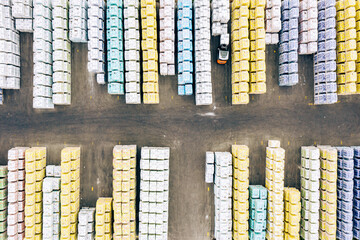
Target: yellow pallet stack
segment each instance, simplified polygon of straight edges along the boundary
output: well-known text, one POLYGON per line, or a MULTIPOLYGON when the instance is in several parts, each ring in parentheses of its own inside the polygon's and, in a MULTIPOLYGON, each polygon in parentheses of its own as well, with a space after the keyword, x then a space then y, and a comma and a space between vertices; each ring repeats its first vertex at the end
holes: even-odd
POLYGON ((357 55, 358 53, 357 60, 356 68, 357 74, 357 79, 356 83, 357 89, 356 93, 359 94, 360 94, 360 1, 356 1, 356 29, 357 33, 356 37, 357 45, 357 55))
POLYGON ((144 104, 159 104, 158 64, 157 39, 157 30, 156 7, 156 0, 141 0, 141 7, 142 29, 142 43, 143 71, 143 98, 144 104))
POLYGON ((249 103, 249 78, 250 62, 249 64, 250 56, 249 24, 250 11, 249 10, 250 2, 247 0, 234 0, 231 4, 232 11, 231 14, 231 25, 232 61, 232 105, 245 104, 249 103))
POLYGON ((114 221, 113 230, 114 228, 114 240, 136 240, 136 210, 135 206, 136 202, 136 145, 119 145, 114 147, 113 152, 113 199, 114 221))
POLYGON ((357 75, 356 71, 357 53, 357 47, 356 40, 357 36, 356 31, 356 21, 355 19, 356 15, 355 0, 337 0, 336 4, 337 36, 337 71, 338 95, 343 95, 356 94, 356 87, 357 75))
POLYGON ((285 221, 284 236, 284 240, 300 240, 300 230, 301 208, 301 195, 299 190, 295 188, 286 188, 284 189, 285 211, 285 221))
POLYGON ((99 198, 97 201, 96 205, 95 222, 95 240, 108 240, 112 239, 112 226, 111 228, 112 222, 112 198, 99 198))
POLYGON ((80 205, 80 147, 66 147, 61 152, 61 175, 60 210, 60 214, 61 239, 68 239, 75 240, 77 236, 77 222, 80 205))
POLYGON ((46 160, 46 147, 37 147, 25 150, 25 210, 24 208, 25 216, 25 239, 30 240, 38 240, 42 239, 42 183, 45 176, 46 160))
POLYGON ((265 10, 266 0, 250 0, 250 32, 249 30, 250 39, 250 94, 262 94, 266 93, 266 74, 265 51, 265 10))
POLYGON ((244 240, 248 239, 249 235, 248 230, 249 226, 248 222, 249 216, 249 167, 249 150, 248 146, 242 145, 232 145, 233 174, 233 240, 244 240))
POLYGON ((337 149, 329 146, 317 146, 320 150, 320 163, 321 167, 320 174, 321 172, 320 187, 320 225, 319 238, 322 240, 336 240, 336 233, 337 223, 336 225, 337 215, 336 213, 337 209, 337 149))

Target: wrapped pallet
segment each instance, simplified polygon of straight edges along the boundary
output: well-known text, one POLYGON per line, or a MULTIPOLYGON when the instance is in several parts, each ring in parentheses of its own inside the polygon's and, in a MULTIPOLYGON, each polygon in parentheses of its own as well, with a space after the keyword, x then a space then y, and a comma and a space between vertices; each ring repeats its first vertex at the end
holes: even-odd
POLYGON ((318 28, 318 16, 317 1, 300 0, 299 11, 300 11, 299 24, 299 54, 302 55, 309 54, 313 54, 317 52, 318 28))
POLYGON ((360 238, 360 147, 353 147, 354 151, 354 190, 353 215, 353 238, 359 240, 360 238))
POLYGON ((112 198, 99 198, 96 203, 95 222, 95 240, 110 239, 112 239, 112 208, 112 198))
POLYGON ((87 41, 87 11, 88 5, 87 0, 69 0, 69 37, 70 41, 78 43, 86 43, 87 41))
POLYGON ((265 240, 266 234, 266 229, 267 207, 267 201, 268 193, 266 188, 262 186, 258 185, 250 185, 249 188, 249 209, 250 207, 249 216, 250 214, 249 223, 249 239, 252 240, 258 239, 261 240, 265 240))
MULTIPOLYGON (((8 212, 6 208, 7 206, 7 191, 8 185, 7 187, 8 166, 0 166, 0 239, 13 239, 12 236, 8 237, 7 230, 7 220, 9 215, 12 216, 8 212)), ((14 230, 15 227, 17 231, 17 217, 15 220, 14 218, 14 223, 16 220, 16 228, 14 224, 13 227, 9 229, 10 231, 14 230)), ((17 232, 14 234, 17 238, 17 232)))
POLYGON ((301 208, 301 195, 299 190, 295 188, 290 188, 288 187, 284 189, 285 214, 284 231, 284 239, 287 239, 300 240, 300 230, 301 208))
POLYGON ((14 17, 15 21, 15 29, 21 32, 33 32, 33 0, 24 1, 22 0, 12 0, 12 16, 14 17))
POLYGON ((206 157, 205 174, 205 182, 208 183, 213 183, 214 179, 214 153, 212 152, 206 152, 206 157))
POLYGON ((228 32, 228 23, 230 20, 230 8, 229 1, 225 0, 214 0, 211 2, 212 12, 212 35, 214 36, 218 36, 229 33, 228 32))
POLYGON ((282 25, 281 18, 281 0, 267 0, 266 3, 266 13, 265 17, 266 25, 266 35, 265 40, 266 38, 266 44, 278 44, 279 40, 279 33, 281 29, 282 25))
POLYGON ((95 208, 89 208, 85 207, 80 209, 79 213, 78 222, 78 240, 94 240, 95 236, 95 208))

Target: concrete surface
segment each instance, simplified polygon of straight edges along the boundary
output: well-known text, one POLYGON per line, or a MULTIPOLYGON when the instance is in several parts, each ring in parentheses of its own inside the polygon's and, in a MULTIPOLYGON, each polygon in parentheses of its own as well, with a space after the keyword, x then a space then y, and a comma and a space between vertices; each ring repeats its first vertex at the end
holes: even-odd
MULTIPOLYGON (((137 144, 139 151, 142 146, 167 146, 171 148, 170 177, 169 240, 195 240, 210 239, 212 234, 213 202, 212 186, 204 183, 205 151, 230 151, 231 144, 247 144, 250 148, 250 184, 265 184, 265 148, 268 139, 279 139, 286 151, 285 185, 300 187, 300 146, 316 144, 347 145, 360 145, 360 96, 352 96, 340 97, 340 103, 328 106, 313 106, 313 73, 311 56, 300 56, 300 84, 291 88, 279 88, 277 80, 278 69, 277 65, 278 59, 275 47, 269 47, 267 55, 267 94, 252 96, 250 104, 243 106, 231 106, 231 65, 221 66, 212 63, 213 85, 215 103, 211 106, 196 107, 193 96, 181 97, 177 95, 177 81, 175 77, 160 77, 160 105, 125 105, 124 96, 108 96, 106 87, 98 85, 94 79, 87 74, 87 45, 73 44, 72 51, 72 105, 65 107, 56 106, 55 110, 40 111, 32 109, 32 35, 21 34, 21 52, 22 78, 20 91, 5 91, 5 103, 0 108, 0 164, 6 164, 7 150, 16 146, 46 146, 48 150, 48 164, 60 164, 60 150, 66 146, 81 146, 81 206, 94 206, 98 196, 112 196, 112 148, 118 144, 137 144)), ((217 54, 213 51, 214 59, 217 54)))

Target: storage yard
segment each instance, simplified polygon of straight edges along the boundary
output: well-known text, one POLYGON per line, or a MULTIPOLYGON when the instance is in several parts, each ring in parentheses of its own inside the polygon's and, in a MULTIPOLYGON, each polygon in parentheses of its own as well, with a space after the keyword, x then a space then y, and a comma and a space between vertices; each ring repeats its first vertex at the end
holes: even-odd
MULTIPOLYGON (((325 29, 318 29, 319 40, 298 35, 294 38, 286 38, 294 28, 290 24, 282 28, 281 18, 287 10, 273 3, 273 16, 244 14, 254 8, 272 9, 267 6, 237 5, 243 1, 233 1, 229 7, 230 20, 226 26, 219 17, 197 17, 196 10, 207 7, 205 1, 178 0, 181 4, 181 15, 178 4, 169 8, 153 1, 143 1, 146 5, 139 4, 137 9, 127 5, 117 5, 111 17, 121 24, 105 30, 104 40, 99 39, 101 28, 94 25, 91 34, 83 31, 83 25, 74 25, 67 30, 51 33, 59 37, 50 44, 60 46, 52 52, 52 83, 44 87, 48 73, 36 68, 36 61, 46 65, 38 53, 45 47, 37 45, 42 39, 29 32, 28 15, 14 16, 19 22, 19 62, 6 63, 13 66, 11 77, 0 75, 0 94, 4 101, 0 108, 0 165, 8 167, 0 167, 0 209, 8 209, 0 214, 0 239, 45 239, 95 239, 110 239, 147 239, 195 240, 218 239, 336 239, 359 239, 360 210, 360 149, 352 146, 360 146, 360 96, 355 94, 358 86, 354 40, 353 27, 341 29, 341 24, 328 27, 338 33, 338 44, 345 48, 332 49, 333 35, 326 35, 330 48, 321 47, 320 36, 325 29), (227 32, 231 32, 229 61, 224 65, 217 64, 218 47, 227 32), (255 35, 251 24, 241 22, 240 16, 248 22, 258 18, 272 20, 272 30, 266 25, 255 35), (193 29, 179 39, 177 19, 182 19, 182 29, 193 29), (237 49, 245 39, 260 46, 254 53, 251 45, 237 49), (295 49, 279 49, 292 41, 299 41, 295 49), (123 32, 123 41, 135 43, 122 46, 116 31, 123 32), (103 41, 105 54, 97 52, 98 41, 103 41), (106 42, 112 42, 118 51, 111 51, 106 42), (144 30, 148 34, 147 45, 143 47, 144 30), (337 72, 331 67, 337 62, 338 69, 345 69, 337 72), (314 63, 329 65, 314 69, 314 63), (168 9, 178 12, 174 16, 167 13, 168 9), (171 19, 175 25, 167 24, 164 19, 171 19), (195 24, 201 18, 205 27, 195 24), (209 41, 211 52, 205 49, 209 41), (321 78, 328 79, 324 85, 321 78)), ((290 14, 289 19, 310 36, 314 29, 307 27, 302 12, 307 11, 312 20, 316 6, 308 5, 306 9, 295 4, 290 9, 298 8, 301 18, 290 14)), ((339 3, 334 14, 323 17, 344 21, 356 7, 339 3)), ((67 10, 55 10, 60 16, 63 11, 82 15, 82 23, 91 17, 91 12, 72 12, 70 3, 67 10)), ((99 7, 94 12, 104 11, 105 17, 90 22, 110 21, 109 12, 99 7)), ((223 10, 226 3, 219 0, 212 13, 223 10)), ((61 21, 49 20, 51 25, 61 24, 61 21)), ((318 4, 317 11, 324 9, 324 5, 318 4)))

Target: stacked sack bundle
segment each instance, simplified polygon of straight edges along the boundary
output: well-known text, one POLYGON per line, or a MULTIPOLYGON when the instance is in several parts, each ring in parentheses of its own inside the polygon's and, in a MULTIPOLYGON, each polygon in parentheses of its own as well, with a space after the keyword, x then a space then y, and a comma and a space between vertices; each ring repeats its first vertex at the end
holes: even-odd
POLYGON ((304 240, 319 239, 319 220, 320 198, 320 191, 319 193, 320 185, 320 152, 318 148, 312 146, 308 147, 304 146, 305 147, 301 147, 301 198, 302 207, 301 220, 301 226, 300 235, 304 240))
MULTIPOLYGON (((231 239, 232 237, 232 179, 232 155, 227 152, 215 152, 215 178, 214 193, 215 215, 215 227, 214 234, 216 239, 231 239)), ((245 218, 246 220, 246 214, 244 214, 245 218)))
POLYGON ((214 181, 214 153, 212 152, 206 152, 206 156, 205 173, 205 182, 208 183, 213 183, 214 181))
POLYGON ((141 104, 140 87, 140 44, 139 21, 139 2, 132 0, 124 0, 124 10, 123 8, 124 16, 124 45, 125 53, 124 51, 125 63, 125 79, 126 83, 125 90, 126 90, 125 97, 126 104, 141 104))
POLYGON ((317 146, 320 150, 320 162, 321 166, 320 193, 321 197, 320 208, 321 206, 320 215, 320 223, 319 234, 321 239, 335 239, 337 226, 336 222, 337 218, 337 173, 337 149, 329 146, 317 146))
MULTIPOLYGON (((3 239, 13 239, 10 237, 8 237, 7 232, 7 217, 10 215, 6 208, 7 203, 6 198, 7 200, 7 188, 6 186, 1 189, 0 190, 0 238, 3 239)), ((0 166, 0 182, 3 183, 7 178, 7 166, 0 166)), ((14 217, 17 216, 16 214, 14 217)))
POLYGON ((164 0, 160 2, 160 8, 159 12, 160 24, 160 57, 159 55, 160 61, 160 75, 175 75, 175 0, 164 0))
POLYGON ((232 105, 243 104, 249 104, 249 83, 250 77, 249 73, 250 67, 249 63, 250 57, 249 27, 249 19, 250 15, 249 6, 249 1, 244 1, 236 0, 238 1, 233 1, 231 6, 232 10, 231 16, 232 20, 231 25, 232 61, 232 105))
POLYGON ((211 3, 212 11, 212 35, 215 36, 223 35, 228 33, 228 25, 227 25, 230 19, 230 5, 229 1, 225 0, 220 0, 216 1, 212 1, 211 3))
POLYGON ((249 235, 248 228, 249 230, 249 203, 248 199, 249 195, 249 148, 244 145, 232 145, 232 156, 233 178, 233 235, 234 239, 246 239, 249 235))
POLYGON ((314 104, 318 105, 321 104, 332 104, 337 102, 336 70, 337 66, 336 65, 336 23, 335 19, 336 15, 335 0, 320 0, 318 3, 318 50, 314 56, 314 104))
POLYGON ((317 52, 318 28, 318 16, 317 1, 305 0, 300 0, 299 11, 300 11, 299 24, 299 55, 313 54, 317 52))
POLYGON ((157 40, 157 27, 156 4, 156 0, 146 0, 141 2, 142 33, 142 37, 143 69, 143 98, 144 104, 158 104, 159 102, 158 63, 157 40))
POLYGON ((337 34, 337 89, 338 95, 356 94, 356 83, 357 79, 356 66, 357 57, 356 28, 356 23, 355 16, 356 18, 355 0, 337 0, 336 5, 336 18, 337 22, 336 26, 337 34))
POLYGON ((353 239, 353 211, 354 187, 354 149, 349 147, 337 147, 338 155, 338 167, 337 171, 338 175, 337 182, 337 231, 336 236, 338 239, 351 240, 353 239))
POLYGON ((106 24, 107 40, 107 53, 108 89, 108 93, 116 95, 124 95, 124 76, 123 43, 123 8, 122 1, 112 0, 107 1, 107 14, 106 16, 107 20, 106 24))
POLYGON ((8 202, 8 210, 7 214, 8 224, 7 235, 9 240, 14 239, 24 239, 24 235, 25 227, 24 223, 25 191, 25 152, 27 148, 23 147, 16 147, 18 148, 13 148, 8 151, 8 159, 7 176, 9 189, 7 198, 8 202))
POLYGON ((24 207, 25 217, 24 221, 25 225, 25 239, 41 239, 42 233, 42 198, 43 200, 42 186, 43 180, 45 176, 46 158, 46 147, 37 147, 25 150, 25 209, 24 207))
POLYGON ((48 165, 46 168, 46 176, 43 181, 43 231, 42 240, 48 240, 59 239, 60 235, 60 184, 61 170, 60 166, 48 165))
POLYGON ((54 108, 52 97, 53 71, 52 69, 53 65, 53 48, 52 16, 52 9, 50 1, 34 0, 33 3, 34 4, 33 11, 34 22, 33 26, 34 30, 33 49, 34 72, 33 81, 33 108, 38 109, 50 109, 54 108))
POLYGON ((178 35, 178 95, 192 95, 193 93, 193 38, 193 32, 192 34, 193 25, 192 27, 193 9, 192 0, 178 0, 178 19, 177 23, 178 35))
POLYGON ((112 198, 99 198, 96 203, 95 224, 95 240, 110 239, 112 239, 112 198))
POLYGON ((268 140, 268 146, 266 149, 266 175, 265 186, 268 190, 268 207, 267 228, 266 239, 273 239, 282 238, 284 235, 284 196, 283 192, 284 188, 284 177, 285 155, 285 150, 280 147, 280 141, 274 140, 268 140))
POLYGON ((33 32, 33 11, 32 13, 33 7, 33 0, 24 1, 22 0, 12 0, 12 15, 15 19, 15 29, 21 32, 33 32))
POLYGON ((96 80, 98 84, 105 84, 105 40, 105 26, 104 22, 105 14, 105 4, 104 0, 88 0, 88 19, 87 23, 88 33, 88 71, 96 75, 96 80))
POLYGON ((95 208, 87 208, 85 207, 80 209, 79 213, 78 222, 78 240, 94 240, 95 224, 95 208))
POLYGON ((71 44, 69 38, 68 14, 69 0, 52 0, 52 17, 53 39, 53 83, 52 87, 53 95, 53 103, 56 105, 71 105, 71 44))
POLYGON ((354 196, 353 223, 353 235, 355 239, 359 240, 360 238, 360 147, 353 147, 354 149, 354 196))
POLYGON ((80 147, 69 147, 65 148, 61 151, 61 190, 60 194, 61 214, 61 220, 60 224, 61 228, 61 239, 72 239, 76 238, 77 234, 77 221, 80 203, 80 147))
POLYGON ((250 205, 250 209, 249 216, 250 214, 249 224, 250 228, 249 235, 250 240, 260 239, 265 239, 266 235, 266 229, 267 207, 267 199, 268 195, 267 190, 265 187, 258 185, 249 185, 250 205))
POLYGON ((119 145, 114 147, 113 152, 113 199, 114 221, 114 240, 131 239, 136 239, 136 207, 135 209, 136 199, 136 145, 119 145))
POLYGON ((195 91, 196 95, 195 100, 196 105, 211 105, 213 101, 212 96, 211 69, 211 59, 210 42, 211 38, 210 27, 210 0, 197 0, 194 2, 195 8, 195 82, 196 80, 195 91))
POLYGON ((290 188, 288 187, 284 189, 285 211, 285 218, 284 239, 300 239, 300 233, 299 235, 300 230, 301 208, 301 195, 299 190, 295 188, 290 188))
POLYGON ((68 0, 70 1, 69 12, 69 37, 70 41, 78 43, 87 43, 87 10, 88 4, 87 6, 87 1, 81 0, 68 0))
POLYGON ((299 0, 283 0, 281 9, 282 13, 282 28, 280 32, 279 63, 279 86, 292 86, 296 85, 299 81, 298 70, 298 59, 299 35, 298 31, 299 9, 299 0))
POLYGON ((265 41, 266 39, 266 44, 278 44, 279 40, 279 33, 281 29, 282 24, 281 21, 281 0, 267 0, 266 3, 266 13, 265 17, 266 25, 266 34, 265 41))

